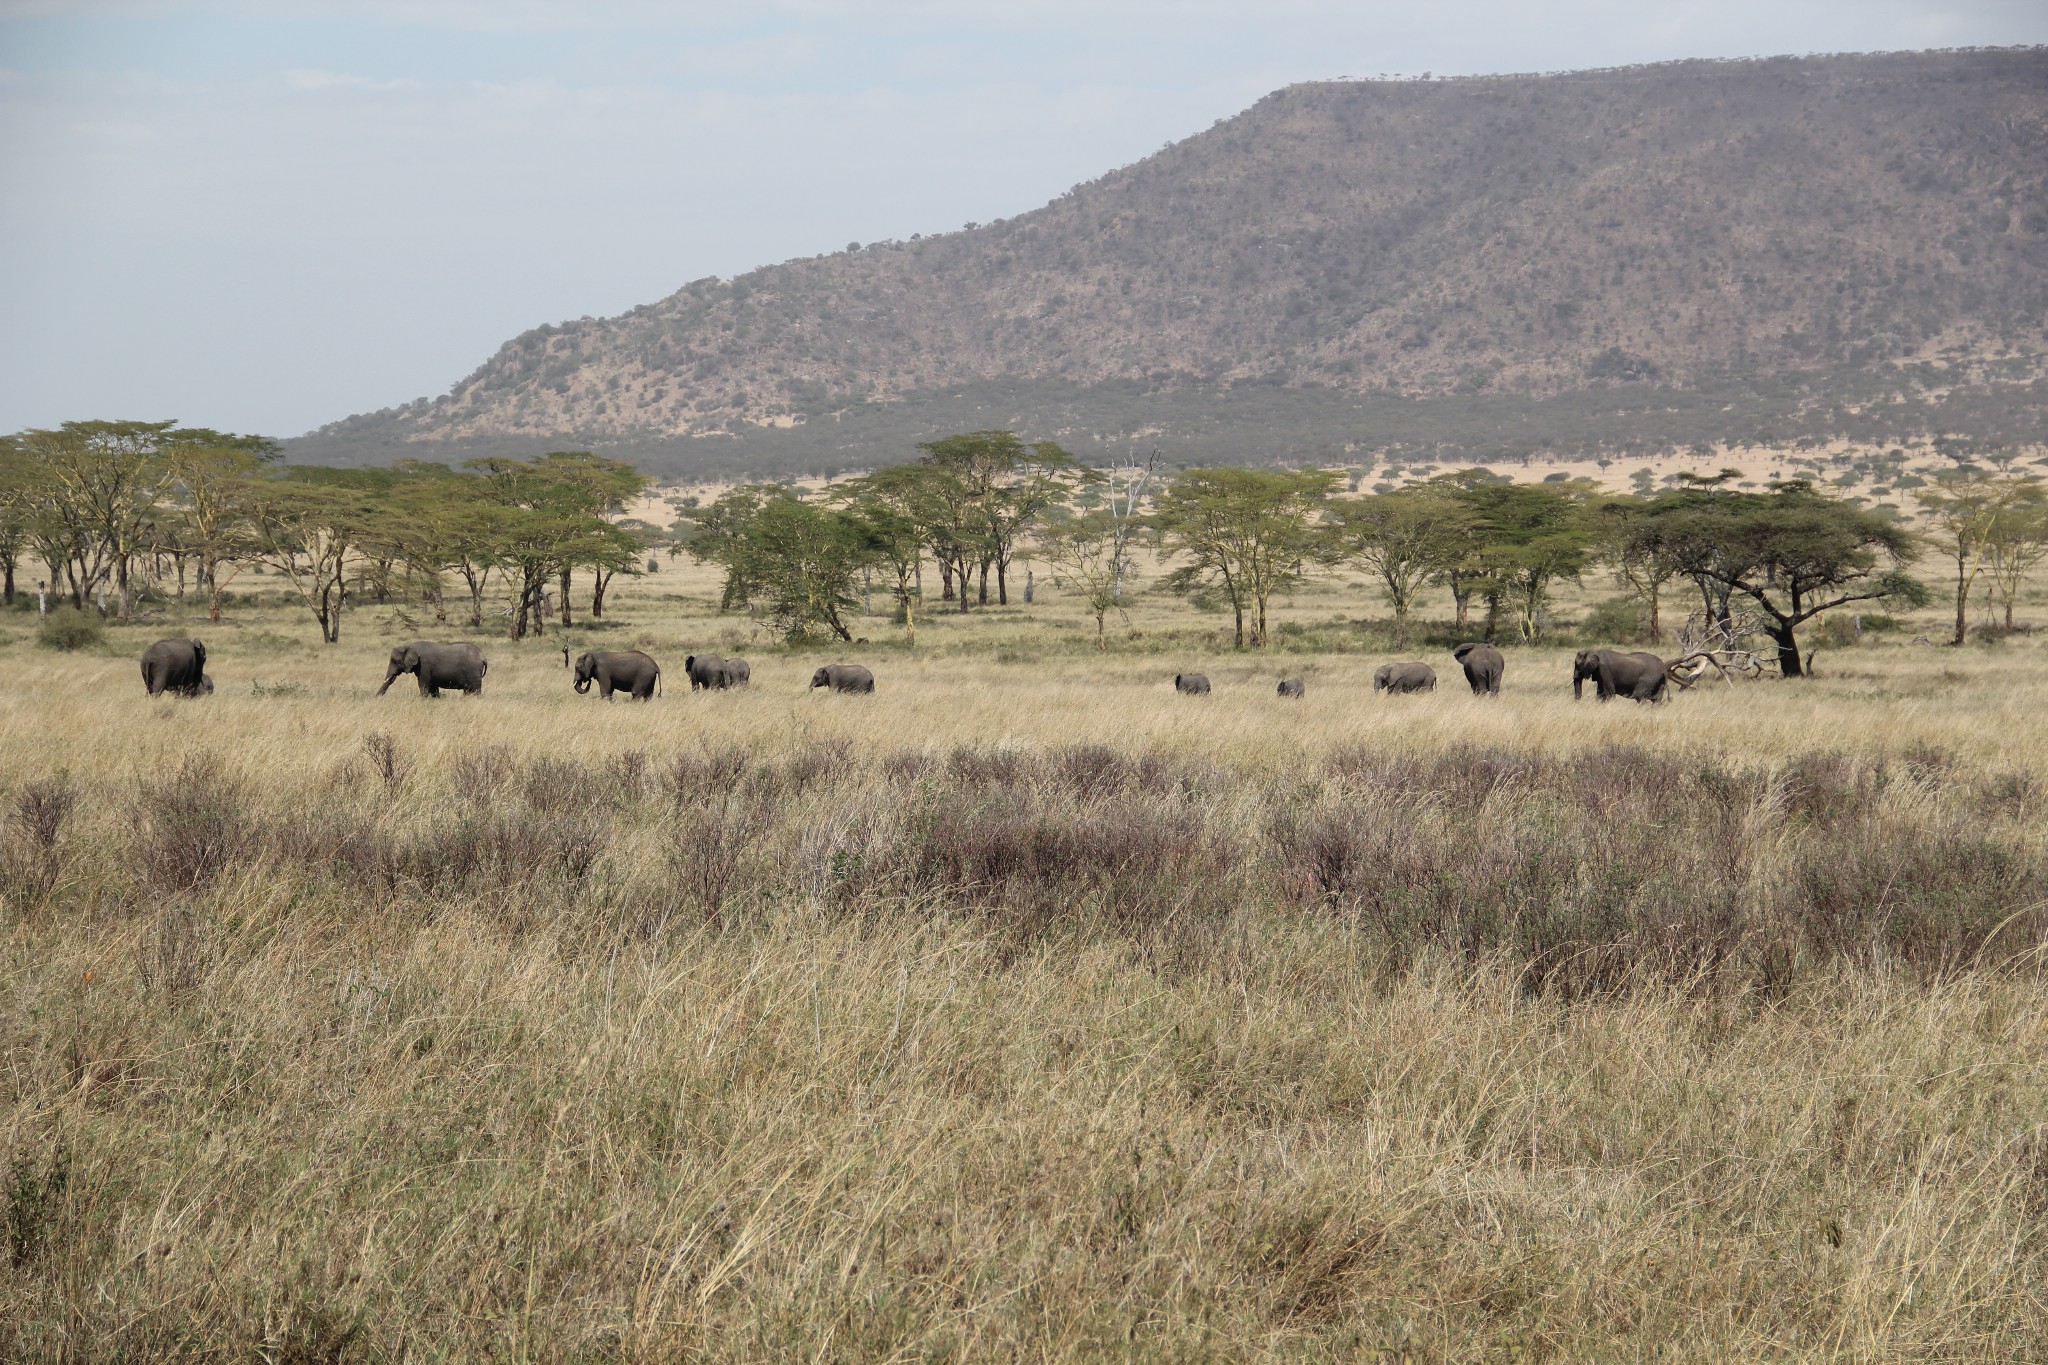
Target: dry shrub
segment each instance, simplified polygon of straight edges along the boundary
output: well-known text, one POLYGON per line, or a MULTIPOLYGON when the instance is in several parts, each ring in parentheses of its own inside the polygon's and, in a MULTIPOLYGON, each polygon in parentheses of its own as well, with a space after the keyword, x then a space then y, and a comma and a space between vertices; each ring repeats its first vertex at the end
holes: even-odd
POLYGON ((381 779, 387 791, 395 791, 403 782, 411 769, 411 763, 401 752, 394 738, 386 732, 373 732, 365 736, 363 744, 364 752, 374 773, 381 779))
POLYGON ((211 959, 210 936, 190 903, 178 902, 164 907, 138 945, 138 975, 146 991, 175 996, 195 989, 203 978, 211 959))
POLYGON ((1034 927, 1058 921, 1082 923, 1098 913, 1108 925, 1128 930, 1156 923, 1180 907, 1221 904, 1236 855, 1226 832, 1190 806, 1131 800, 1074 805, 1024 800, 1014 805, 957 802, 933 804, 913 826, 905 856, 914 886, 957 903, 1009 911, 1034 927))
POLYGON ((175 776, 168 781, 143 783, 139 797, 140 859, 149 883, 166 890, 190 890, 202 886, 252 853, 257 843, 257 828, 250 814, 247 784, 226 770, 217 757, 209 754, 188 755, 175 776))
POLYGON ((54 853, 63 825, 78 801, 78 790, 66 774, 58 775, 25 783, 16 794, 14 813, 17 827, 34 850, 46 856, 54 853))
POLYGON ((750 776, 756 779, 727 789, 721 799, 701 798, 678 808, 667 836, 667 871, 679 900, 698 911, 707 920, 722 924, 727 921, 729 900, 741 884, 741 875, 750 851, 773 824, 781 806, 781 784, 757 771, 750 776))
POLYGON ((487 801, 505 790, 519 773, 521 765, 511 750, 504 746, 486 746, 457 753, 449 762, 449 778, 452 789, 467 799, 487 801))

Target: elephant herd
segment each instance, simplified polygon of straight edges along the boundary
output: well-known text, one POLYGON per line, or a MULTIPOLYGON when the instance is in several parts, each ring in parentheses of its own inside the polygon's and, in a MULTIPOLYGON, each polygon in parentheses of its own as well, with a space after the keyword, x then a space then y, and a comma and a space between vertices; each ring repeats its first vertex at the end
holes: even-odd
MULTIPOLYGON (((1582 698, 1584 683, 1593 681, 1598 701, 1624 696, 1642 703, 1666 699, 1670 682, 1688 680, 1655 654, 1590 648, 1575 655, 1572 679, 1574 700, 1582 698)), ((415 675, 422 697, 438 698, 444 690, 480 695, 489 664, 475 644, 416 641, 392 649, 379 697, 402 675, 415 675)), ((572 685, 577 694, 587 694, 594 685, 605 701, 621 690, 637 701, 648 701, 660 692, 661 667, 650 655, 635 651, 587 651, 574 660, 572 685)), ((188 698, 212 694, 215 685, 205 671, 207 650, 201 641, 183 638, 160 640, 147 648, 139 663, 149 697, 170 693, 188 698)), ((692 653, 683 663, 692 690, 720 690, 750 685, 751 667, 744 659, 692 653)), ((1464 643, 1451 651, 1475 696, 1498 696, 1505 662, 1499 650, 1485 643, 1464 643)), ((1420 660, 1382 664, 1373 675, 1373 692, 1402 695, 1434 691, 1436 670, 1420 660)), ((843 693, 872 694, 875 684, 873 673, 862 665, 834 663, 816 669, 808 686, 843 693)), ((1212 690, 1206 675, 1180 672, 1172 680, 1178 693, 1204 696, 1212 690)), ((1278 682, 1278 696, 1295 699, 1305 698, 1305 680, 1292 676, 1278 682)))
MULTIPOLYGON (((376 695, 381 696, 403 675, 414 675, 422 697, 439 698, 445 689, 480 696, 489 665, 476 644, 415 641, 391 650, 386 676, 376 695)), ((637 701, 650 701, 660 690, 661 666, 645 652, 634 651, 587 651, 574 660, 572 685, 577 694, 587 694, 594 685, 605 701, 621 690, 637 701)), ((215 686, 203 670, 208 656, 204 645, 196 639, 165 639, 152 644, 141 657, 142 675, 150 698, 169 692, 184 697, 211 695, 215 686)), ((683 664, 693 690, 720 690, 750 685, 751 667, 744 659, 692 654, 683 664)), ((816 669, 809 687, 866 695, 874 691, 874 675, 862 665, 832 664, 816 669)))
MULTIPOLYGON (((1587 649, 1575 655, 1573 670, 1573 699, 1582 698, 1584 682, 1593 680, 1599 702, 1623 695, 1641 703, 1665 700, 1669 682, 1686 680, 1657 655, 1645 652, 1625 652, 1608 649, 1587 649)), ((1498 696, 1506 662, 1499 650, 1485 643, 1463 643, 1451 651, 1475 696, 1498 696)), ((1391 695, 1434 692, 1437 672, 1424 662, 1412 661, 1383 664, 1373 674, 1373 690, 1391 695)), ((1174 675, 1175 691, 1190 695, 1207 695, 1212 688, 1203 674, 1183 673, 1174 675)), ((1282 698, 1305 698, 1305 680, 1297 676, 1280 680, 1276 692, 1282 698)))

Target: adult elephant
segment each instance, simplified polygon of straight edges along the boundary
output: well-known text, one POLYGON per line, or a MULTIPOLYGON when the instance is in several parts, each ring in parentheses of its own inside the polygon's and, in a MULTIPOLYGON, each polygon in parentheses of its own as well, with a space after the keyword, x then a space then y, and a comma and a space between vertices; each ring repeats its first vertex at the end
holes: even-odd
POLYGON ((382 696, 401 674, 415 674, 422 697, 439 698, 442 689, 458 689, 466 694, 481 694, 487 663, 480 648, 474 644, 416 641, 393 649, 389 659, 387 676, 376 695, 382 696))
POLYGON ((203 671, 208 656, 205 646, 198 639, 175 638, 157 641, 146 649, 140 660, 141 673, 149 696, 154 698, 168 691, 187 698, 212 694, 213 684, 203 671))
POLYGON ((725 661, 721 656, 714 654, 694 654, 686 657, 685 668, 692 690, 722 688, 728 685, 725 679, 724 667, 725 661))
POLYGON ((1374 672, 1373 683, 1375 693, 1383 691, 1393 694, 1407 694, 1433 691, 1436 684, 1436 676, 1433 669, 1425 663, 1419 661, 1384 664, 1374 672))
POLYGON ((835 692, 867 694, 874 692, 874 677, 869 669, 860 665, 832 664, 818 668, 812 677, 810 688, 828 687, 835 692))
POLYGON ((751 670, 747 661, 737 658, 726 658, 722 663, 720 687, 731 687, 750 685, 751 670))
POLYGON ((1205 695, 1210 693, 1211 688, 1210 683, 1206 676, 1201 674, 1188 673, 1174 675, 1174 685, 1177 692, 1190 695, 1205 695))
POLYGON ((573 686, 577 693, 586 694, 594 682, 602 699, 609 700, 615 690, 627 690, 635 701, 650 701, 659 684, 660 668, 654 659, 639 650, 613 652, 585 652, 576 659, 573 686))
POLYGON ((1498 696, 1504 668, 1504 659, 1499 650, 1487 643, 1463 643, 1453 650, 1453 656, 1460 665, 1474 695, 1498 696))
POLYGON ((1604 702, 1616 696, 1626 696, 1638 702, 1650 703, 1665 699, 1670 676, 1668 664, 1657 655, 1647 652, 1625 652, 1606 649, 1581 650, 1575 657, 1573 673, 1574 700, 1582 698, 1584 682, 1590 679, 1595 683, 1597 700, 1604 702))

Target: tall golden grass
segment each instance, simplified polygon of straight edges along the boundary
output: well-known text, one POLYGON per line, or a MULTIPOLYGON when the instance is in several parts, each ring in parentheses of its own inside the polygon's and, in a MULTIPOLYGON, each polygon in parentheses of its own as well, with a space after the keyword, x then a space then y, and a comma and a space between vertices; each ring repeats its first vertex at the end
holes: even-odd
MULTIPOLYGON (((1567 649, 1513 650, 1501 699, 1473 700, 1442 653, 1435 695, 1374 699, 1367 678, 1387 651, 1243 657, 1215 649, 1212 620, 1145 598, 1116 654, 1097 658, 1057 602, 928 629, 920 656, 886 643, 833 655, 761 651, 679 574, 634 586, 588 642, 648 645, 668 667, 666 695, 645 707, 573 695, 554 641, 496 644, 483 698, 371 697, 393 638, 446 633, 355 614, 343 645, 324 651, 282 606, 243 607, 229 623, 122 628, 106 655, 52 655, 0 625, 0 866, 6 1211, 0 1354, 25 1360, 1326 1359, 2028 1360, 2048 1357, 2048 1024, 2040 968, 2048 878, 2042 668, 2035 648, 1841 650, 1806 685, 1703 686, 1660 708, 1570 701, 1567 649), (149 637, 191 631, 209 639, 216 696, 147 702, 132 660, 149 637), (691 696, 680 658, 724 639, 754 659, 751 689, 691 696), (842 655, 876 668, 872 698, 807 692, 815 664, 842 655), (1207 670, 1212 697, 1175 697, 1171 674, 1207 670), (1300 704, 1272 696, 1281 671, 1309 678, 1300 704)), ((1343 605, 1305 593, 1296 620, 1343 605)))

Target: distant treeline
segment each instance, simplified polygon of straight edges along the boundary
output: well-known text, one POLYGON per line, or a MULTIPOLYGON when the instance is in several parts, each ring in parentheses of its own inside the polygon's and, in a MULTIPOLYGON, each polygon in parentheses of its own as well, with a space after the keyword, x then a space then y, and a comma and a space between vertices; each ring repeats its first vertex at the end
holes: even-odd
POLYGON ((1778 376, 1734 376, 1679 388, 1625 381, 1543 397, 1492 393, 1427 397, 1248 384, 1221 387, 1172 382, 1117 382, 1088 386, 1051 382, 991 381, 813 413, 794 428, 735 426, 736 434, 694 437, 581 435, 414 442, 392 439, 391 428, 366 421, 283 443, 293 461, 314 464, 385 464, 412 457, 446 461, 498 454, 529 456, 567 445, 623 459, 662 481, 770 479, 862 471, 903 459, 920 443, 965 430, 1009 428, 1060 442, 1085 460, 1106 459, 1129 448, 1156 449, 1173 465, 1355 465, 1377 462, 1506 465, 1552 457, 1648 457, 1716 447, 1793 447, 1839 440, 1868 445, 1915 445, 1942 439, 1968 450, 2038 446, 2048 431, 2048 379, 2018 360, 1949 366, 1928 364, 1778 376))

